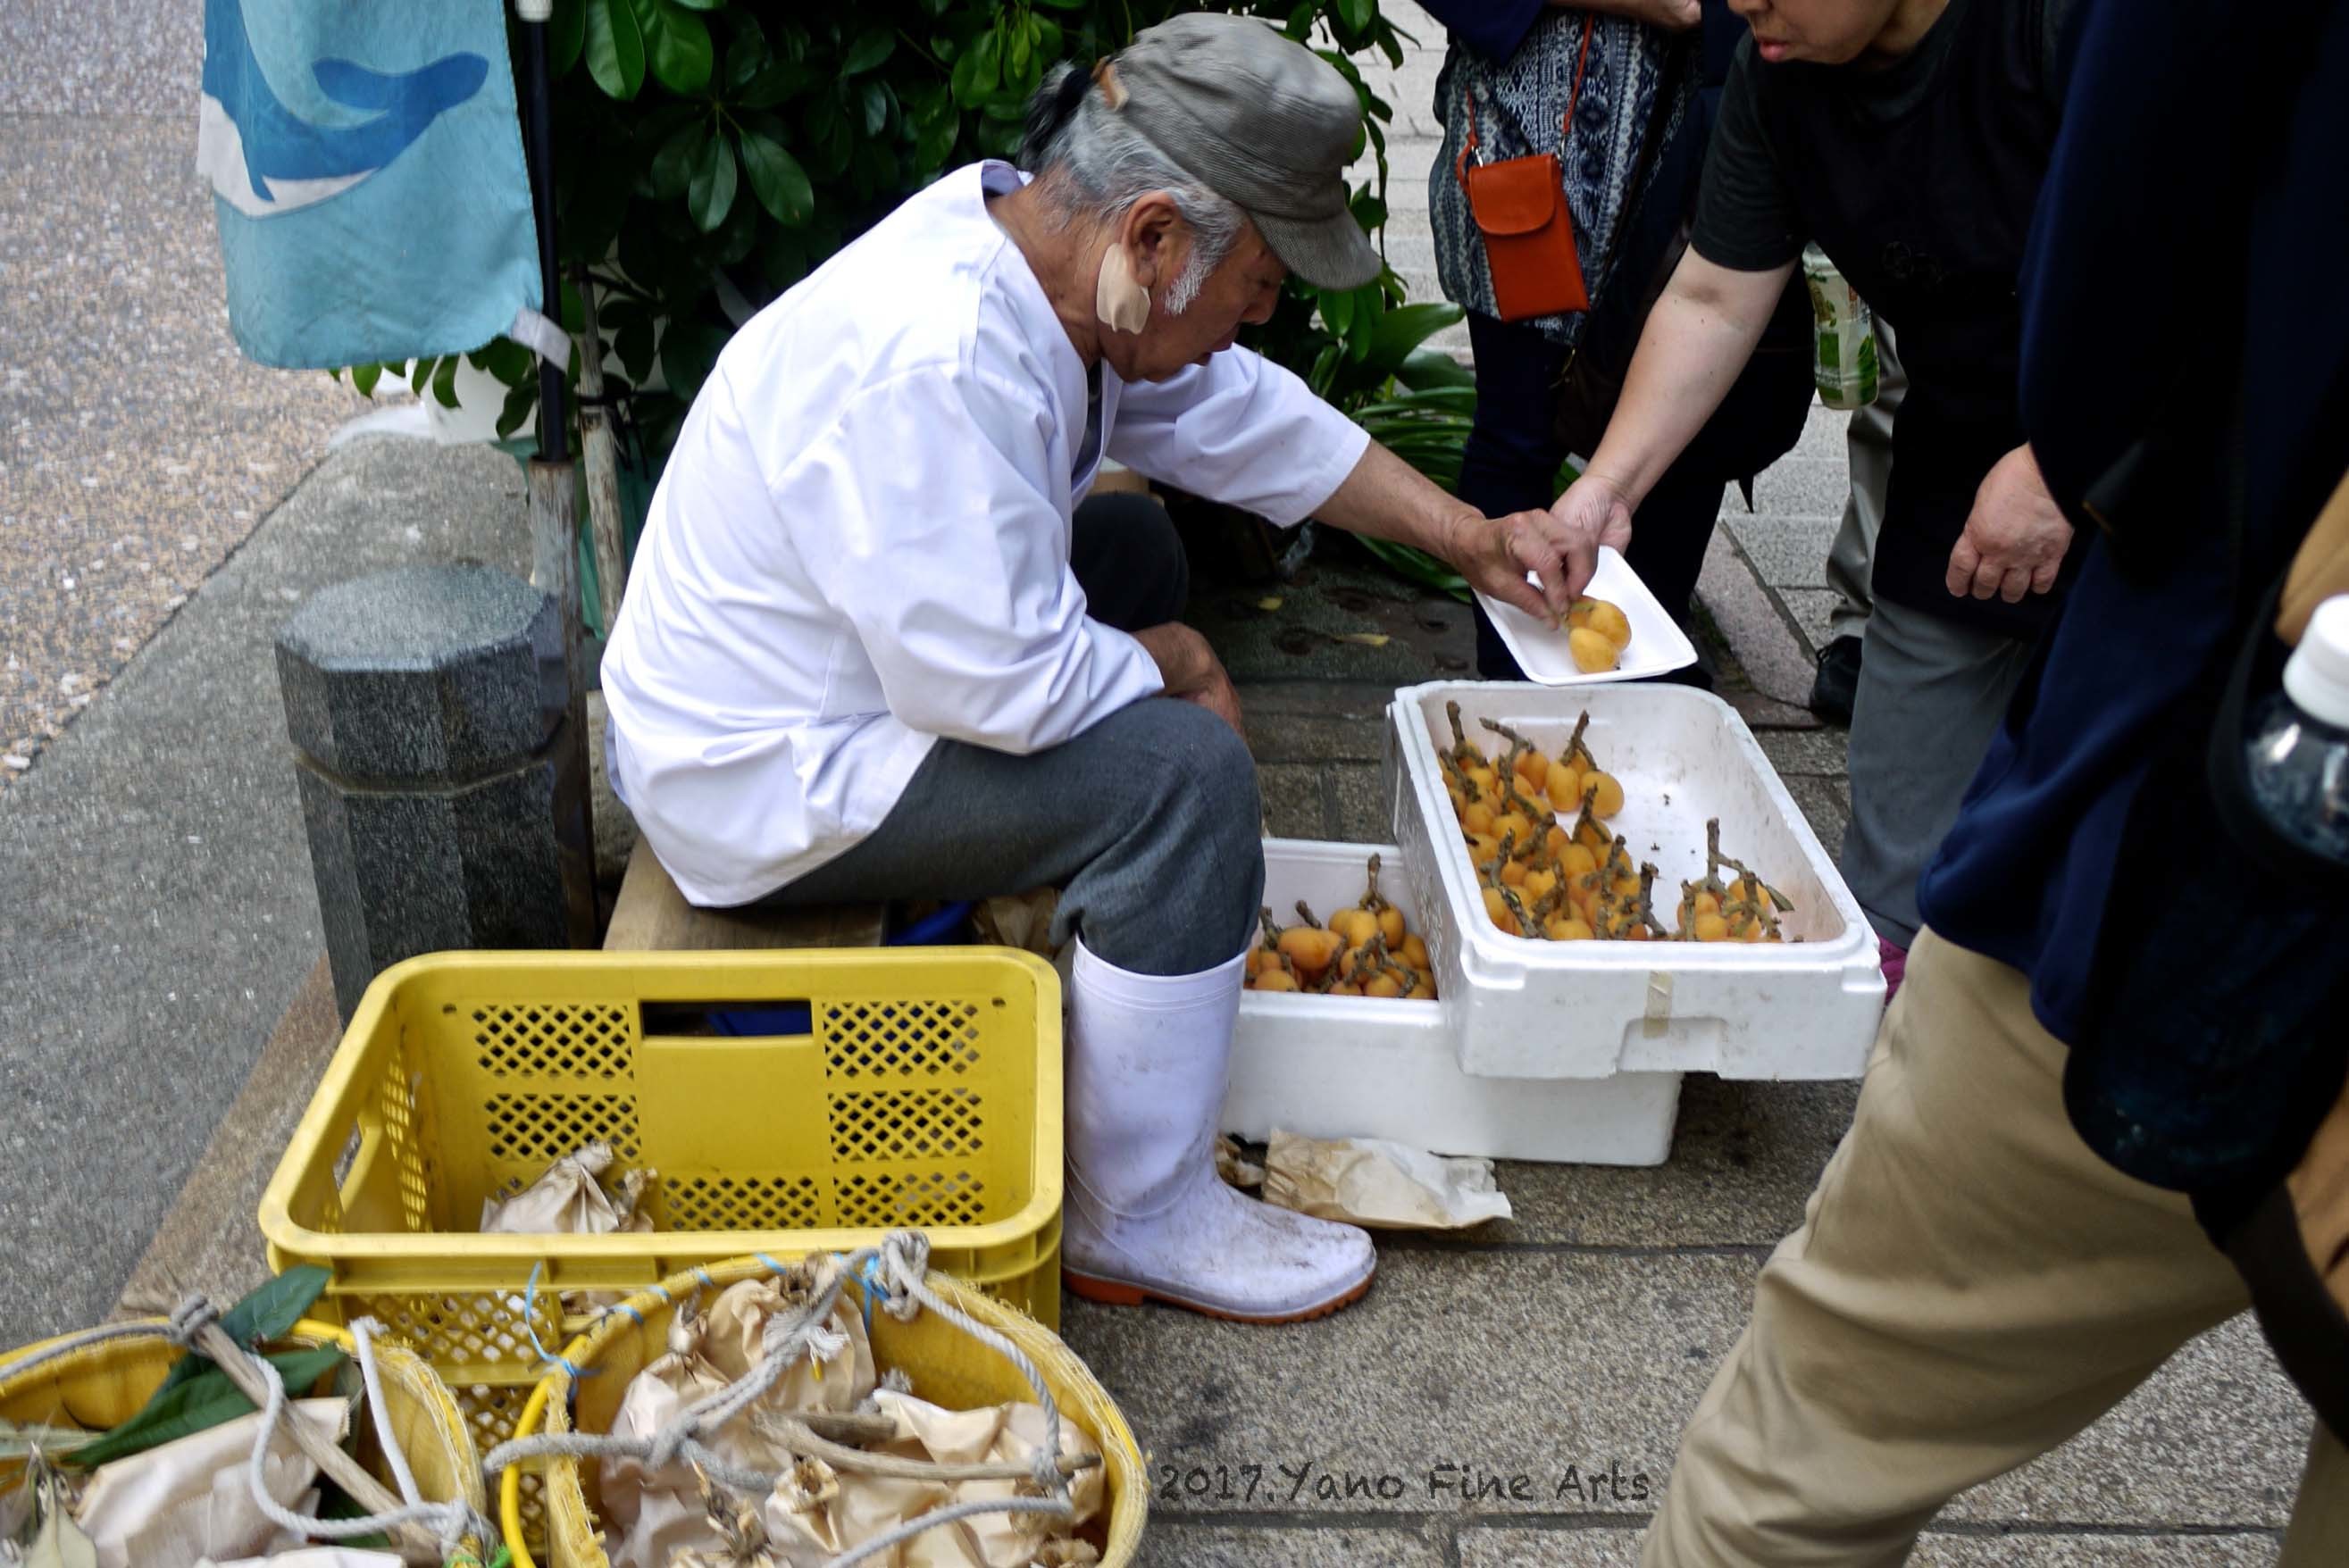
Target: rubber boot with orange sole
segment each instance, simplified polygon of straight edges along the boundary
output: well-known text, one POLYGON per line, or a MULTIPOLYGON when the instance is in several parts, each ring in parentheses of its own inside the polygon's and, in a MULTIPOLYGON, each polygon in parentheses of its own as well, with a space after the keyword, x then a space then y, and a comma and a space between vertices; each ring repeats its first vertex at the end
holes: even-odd
POLYGON ((1213 1155, 1240 993, 1244 956, 1215 970, 1173 977, 1138 975, 1107 964, 1079 944, 1074 959, 1066 1058, 1067 1185, 1061 1243, 1065 1284, 1077 1296, 1117 1305, 1157 1301, 1233 1321, 1275 1325, 1319 1318, 1358 1300, 1371 1285, 1377 1260, 1369 1236, 1361 1229, 1279 1210, 1237 1193, 1216 1175, 1213 1155))

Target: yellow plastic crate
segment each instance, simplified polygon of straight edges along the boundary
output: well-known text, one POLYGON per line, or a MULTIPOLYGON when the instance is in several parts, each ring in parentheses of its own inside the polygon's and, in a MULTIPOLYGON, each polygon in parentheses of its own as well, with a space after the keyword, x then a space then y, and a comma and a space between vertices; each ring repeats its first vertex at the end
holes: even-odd
POLYGON ((314 1263, 332 1273, 316 1314, 338 1322, 370 1315, 429 1360, 457 1393, 483 1449, 510 1435, 543 1358, 568 1336, 558 1297, 575 1291, 633 1293, 686 1268, 763 1252, 781 1256, 864 1246, 901 1227, 929 1233, 932 1266, 1057 1327, 1061 1165, 1061 997, 1057 974, 1038 957, 1007 949, 925 948, 702 954, 446 954, 387 969, 369 988, 264 1194, 259 1217, 274 1269, 314 1263), (620 1168, 651 1168, 655 1234, 529 1237, 476 1233, 483 1200, 517 1191, 554 1160, 595 1139, 611 1144, 620 1168), (809 1033, 749 1038, 709 1032, 707 1012, 806 1007, 809 1033))

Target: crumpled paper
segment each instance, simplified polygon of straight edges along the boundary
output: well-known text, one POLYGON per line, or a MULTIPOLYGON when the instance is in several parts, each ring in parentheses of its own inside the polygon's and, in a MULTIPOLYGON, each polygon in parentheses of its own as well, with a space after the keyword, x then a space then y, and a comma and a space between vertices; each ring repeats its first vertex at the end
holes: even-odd
POLYGON ((215 1563, 207 1559, 196 1568, 407 1568, 403 1559, 391 1553, 343 1547, 308 1547, 283 1553, 265 1558, 247 1558, 215 1563))
MULTIPOLYGON (((264 1516, 251 1491, 248 1462, 264 1414, 260 1411, 99 1467, 85 1487, 74 1517, 96 1548, 98 1568, 192 1568, 208 1558, 268 1556, 274 1549, 301 1543, 264 1516)), ((264 1462, 264 1480, 271 1498, 306 1515, 316 1509, 316 1466, 297 1447, 290 1431, 281 1425, 273 1434, 264 1462)), ((305 1422, 329 1441, 339 1444, 347 1433, 350 1402, 339 1397, 290 1401, 287 1419, 305 1422)))
MULTIPOLYGON (((778 1276, 736 1283, 705 1304, 698 1296, 680 1305, 668 1322, 667 1354, 648 1364, 632 1380, 610 1429, 615 1437, 650 1437, 672 1422, 681 1408, 737 1381, 764 1355, 766 1329, 780 1314, 787 1324, 808 1301, 822 1294, 841 1265, 834 1258, 810 1259, 778 1276)), ((731 1463, 769 1472, 787 1470, 794 1459, 757 1434, 750 1418, 755 1411, 850 1411, 874 1392, 878 1378, 854 1292, 843 1291, 814 1352, 788 1367, 767 1395, 726 1424, 702 1435, 701 1441, 731 1463)), ((692 1467, 681 1461, 656 1471, 640 1460, 614 1458, 601 1461, 599 1475, 602 1510, 611 1538, 606 1551, 613 1568, 667 1568, 679 1553, 709 1551, 720 1545, 692 1467)))
POLYGON ((981 943, 1023 950, 1050 960, 1058 952, 1050 936, 1059 896, 1058 889, 1047 887, 1019 894, 992 897, 981 901, 973 912, 973 926, 981 943))
POLYGON ((1265 1167, 1247 1159, 1237 1140, 1227 1135, 1218 1139, 1214 1153, 1217 1174, 1227 1185, 1243 1190, 1261 1188, 1266 1177, 1265 1167))
POLYGON ((481 1234, 605 1234, 626 1230, 649 1233, 653 1226, 638 1204, 651 1173, 631 1171, 622 1178, 618 1198, 607 1194, 598 1180, 616 1158, 610 1145, 594 1141, 553 1162, 536 1181, 510 1197, 485 1199, 479 1228, 481 1234))
MULTIPOLYGON (((766 1503, 764 1520, 780 1568, 816 1568, 828 1558, 939 1510, 967 1502, 1004 1499, 1032 1492, 1026 1480, 928 1481, 839 1470, 820 1460, 807 1459, 781 1479, 766 1503)), ((1070 1478, 1074 1515, 1066 1521, 1031 1513, 983 1514, 922 1532, 871 1561, 888 1568, 1026 1568, 1042 1559, 1075 1568, 1092 1560, 1081 1553, 1048 1552, 1053 1535, 1079 1526, 1101 1511, 1106 1484, 1097 1466, 1070 1478)), ((896 1434, 869 1451, 889 1457, 948 1464, 1029 1464, 1044 1445, 1045 1423, 1042 1408, 1023 1401, 957 1412, 885 1388, 874 1394, 873 1408, 896 1423, 896 1434)), ((1060 1451, 1071 1457, 1099 1454, 1090 1436, 1063 1418, 1060 1451)))
POLYGON ((1491 1160, 1443 1157, 1383 1139, 1315 1140, 1275 1129, 1265 1161, 1264 1201, 1309 1215, 1374 1228, 1444 1230, 1464 1228, 1513 1215, 1508 1198, 1495 1188, 1491 1160))

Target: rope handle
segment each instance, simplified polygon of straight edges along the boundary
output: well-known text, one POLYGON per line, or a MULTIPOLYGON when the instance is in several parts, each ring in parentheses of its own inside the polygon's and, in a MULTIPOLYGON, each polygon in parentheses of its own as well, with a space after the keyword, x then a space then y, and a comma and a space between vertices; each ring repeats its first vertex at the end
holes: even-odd
POLYGON ((370 1337, 381 1326, 367 1318, 352 1325, 352 1338, 380 1444, 401 1490, 397 1498, 340 1449, 299 1423, 286 1424, 291 1399, 277 1369, 219 1329, 217 1309, 201 1295, 189 1295, 165 1321, 103 1326, 67 1336, 0 1364, 0 1379, 14 1379, 91 1346, 121 1340, 161 1338, 187 1352, 210 1357, 264 1414, 246 1468, 248 1485, 257 1508, 282 1528, 321 1540, 384 1533, 400 1539, 399 1553, 412 1562, 441 1563, 462 1554, 461 1539, 469 1533, 484 1542, 497 1540, 497 1530, 460 1499, 439 1504, 423 1501, 389 1424, 370 1337), (266 1461, 274 1436, 283 1425, 299 1449, 356 1500, 390 1505, 365 1518, 328 1521, 294 1513, 278 1503, 266 1486, 266 1461))
MULTIPOLYGON (((660 1469, 684 1460, 722 1486, 756 1496, 772 1490, 778 1477, 730 1463, 702 1442, 699 1436, 750 1408, 803 1353, 820 1356, 845 1341, 827 1325, 850 1278, 858 1280, 868 1316, 875 1304, 900 1321, 910 1322, 922 1309, 930 1311, 1008 1360, 1028 1384, 1046 1418, 1045 1439, 1031 1458, 1028 1476, 1043 1496, 978 1500, 924 1513, 829 1560, 824 1568, 849 1568, 929 1530, 986 1513, 1040 1513, 1070 1518, 1075 1508, 1061 1453, 1061 1411, 1040 1371, 1015 1342, 943 1300, 926 1283, 929 1241, 920 1231, 892 1232, 880 1244, 841 1255, 829 1284, 802 1309, 780 1337, 769 1321, 764 1356, 742 1377, 682 1408, 668 1425, 648 1437, 630 1439, 574 1432, 512 1439, 491 1451, 482 1466, 492 1478, 519 1462, 543 1458, 595 1459, 629 1458, 660 1469)), ((761 1253, 757 1260, 776 1274, 786 1273, 786 1266, 761 1253)), ((604 1314, 624 1313, 642 1326, 642 1315, 623 1303, 604 1314)), ((716 1282, 701 1270, 702 1284, 714 1287, 716 1282)))
MULTIPOLYGON (((1561 119, 1558 155, 1562 161, 1577 108, 1590 50, 1596 15, 1587 11, 1568 103, 1561 119)), ((1468 131, 1454 161, 1455 179, 1464 191, 1466 187, 1465 172, 1469 160, 1479 147, 1479 134, 1473 84, 1464 94, 1468 114, 1468 131)))

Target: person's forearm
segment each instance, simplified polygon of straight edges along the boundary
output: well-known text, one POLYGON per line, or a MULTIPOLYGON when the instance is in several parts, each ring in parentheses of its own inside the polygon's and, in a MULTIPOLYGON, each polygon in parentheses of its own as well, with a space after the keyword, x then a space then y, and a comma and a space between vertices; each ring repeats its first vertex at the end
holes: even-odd
POLYGON ((1457 560, 1456 529, 1463 520, 1483 521, 1482 514, 1460 502, 1374 439, 1331 497, 1314 514, 1322 521, 1358 534, 1410 545, 1448 561, 1457 560))
POLYGON ((1793 264, 1767 273, 1738 272, 1705 261, 1692 250, 1685 253, 1647 322, 1615 410, 1596 452, 1590 454, 1585 472, 1607 480, 1635 508, 1715 411, 1747 362, 1776 307, 1793 264))

